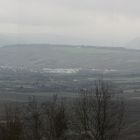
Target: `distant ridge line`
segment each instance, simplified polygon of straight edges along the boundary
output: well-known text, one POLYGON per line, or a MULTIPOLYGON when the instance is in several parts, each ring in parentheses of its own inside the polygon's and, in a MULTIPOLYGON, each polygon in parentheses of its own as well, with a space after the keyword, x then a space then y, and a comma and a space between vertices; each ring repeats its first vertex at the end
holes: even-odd
POLYGON ((62 44, 58 44, 44 43, 29 43, 25 44, 24 43, 20 44, 16 44, 6 45, 2 47, 25 47, 29 46, 32 47, 36 46, 37 48, 37 46, 42 47, 48 47, 46 46, 51 47, 70 47, 75 48, 79 47, 84 48, 92 48, 103 49, 107 49, 120 50, 120 49, 123 50, 127 50, 127 48, 123 47, 118 47, 104 46, 96 46, 92 45, 94 46, 90 45, 72 45, 62 44))

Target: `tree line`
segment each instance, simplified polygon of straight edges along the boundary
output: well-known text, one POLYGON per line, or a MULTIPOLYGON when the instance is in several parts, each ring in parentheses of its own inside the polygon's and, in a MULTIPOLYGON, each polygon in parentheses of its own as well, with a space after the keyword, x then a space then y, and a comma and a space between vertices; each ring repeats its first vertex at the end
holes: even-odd
POLYGON ((122 129, 124 125, 125 110, 125 106, 124 101, 116 97, 116 91, 112 87, 110 83, 102 80, 99 80, 95 82, 93 89, 81 89, 72 100, 68 100, 55 95, 50 98, 45 102, 38 102, 35 97, 30 98, 28 102, 22 105, 14 104, 6 104, 4 108, 4 118, 0 120, 0 140, 118 140, 122 129))

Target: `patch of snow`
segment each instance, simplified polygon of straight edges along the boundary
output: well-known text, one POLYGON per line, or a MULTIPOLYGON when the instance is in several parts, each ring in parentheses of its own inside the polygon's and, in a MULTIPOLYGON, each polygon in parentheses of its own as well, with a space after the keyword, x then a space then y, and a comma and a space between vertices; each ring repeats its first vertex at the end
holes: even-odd
POLYGON ((56 73, 60 74, 63 73, 68 74, 75 73, 79 72, 80 69, 75 69, 71 68, 67 69, 59 68, 55 69, 49 68, 43 68, 43 72, 50 73, 56 73))

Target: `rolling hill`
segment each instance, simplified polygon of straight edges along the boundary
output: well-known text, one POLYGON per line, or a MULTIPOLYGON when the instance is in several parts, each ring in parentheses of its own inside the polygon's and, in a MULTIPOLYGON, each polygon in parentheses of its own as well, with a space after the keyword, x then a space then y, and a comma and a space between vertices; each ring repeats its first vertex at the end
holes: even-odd
POLYGON ((36 70, 41 70, 44 68, 81 68, 86 69, 90 68, 97 69, 114 69, 120 71, 128 71, 135 72, 140 71, 140 51, 138 50, 133 50, 122 48, 101 47, 85 46, 79 46, 63 45, 41 44, 22 44, 18 45, 10 45, 3 47, 0 48, 0 65, 1 67, 22 68, 36 70))

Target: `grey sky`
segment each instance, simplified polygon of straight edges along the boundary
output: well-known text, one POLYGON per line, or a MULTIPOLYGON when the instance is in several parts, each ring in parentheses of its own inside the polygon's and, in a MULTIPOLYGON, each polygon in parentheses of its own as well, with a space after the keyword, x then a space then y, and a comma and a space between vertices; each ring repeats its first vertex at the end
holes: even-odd
POLYGON ((0 0, 0 33, 3 34, 15 33, 18 34, 44 34, 48 36, 48 41, 57 43, 72 43, 76 44, 77 43, 85 44, 114 45, 122 45, 126 42, 136 37, 140 37, 140 0, 0 0), (59 36, 58 39, 56 36, 59 36))

